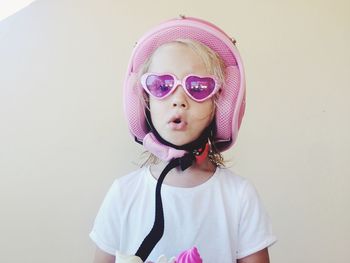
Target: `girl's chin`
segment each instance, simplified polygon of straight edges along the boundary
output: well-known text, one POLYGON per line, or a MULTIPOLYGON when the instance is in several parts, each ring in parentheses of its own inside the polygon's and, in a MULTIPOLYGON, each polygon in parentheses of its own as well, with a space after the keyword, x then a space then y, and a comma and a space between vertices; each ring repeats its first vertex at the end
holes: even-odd
POLYGON ((177 146, 181 146, 191 142, 195 139, 188 138, 186 135, 186 138, 179 138, 181 137, 174 138, 174 136, 169 136, 167 140, 167 138, 164 139, 166 140, 172 144, 177 146))
POLYGON ((172 144, 177 146, 181 146, 189 143, 192 142, 199 137, 199 134, 194 134, 193 131, 188 130, 184 131, 177 131, 166 129, 162 129, 164 130, 159 129, 158 132, 163 139, 172 144))

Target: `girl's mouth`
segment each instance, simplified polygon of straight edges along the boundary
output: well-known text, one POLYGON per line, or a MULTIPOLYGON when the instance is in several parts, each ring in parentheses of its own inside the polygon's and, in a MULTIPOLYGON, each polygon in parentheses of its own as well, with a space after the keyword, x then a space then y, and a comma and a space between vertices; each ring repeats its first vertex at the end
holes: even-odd
POLYGON ((169 123, 170 128, 173 130, 175 130, 180 131, 185 129, 187 125, 187 122, 185 121, 180 117, 176 116, 177 117, 172 118, 170 122, 169 123))

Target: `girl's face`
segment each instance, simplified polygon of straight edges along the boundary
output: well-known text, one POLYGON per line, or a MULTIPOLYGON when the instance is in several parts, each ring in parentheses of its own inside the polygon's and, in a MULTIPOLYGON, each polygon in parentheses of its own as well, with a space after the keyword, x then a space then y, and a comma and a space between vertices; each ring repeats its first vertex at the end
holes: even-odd
MULTIPOLYGON (((202 102, 197 102, 193 100, 188 96, 180 85, 176 89, 171 95, 161 100, 153 98, 151 95, 149 99, 150 112, 153 124, 156 129, 162 138, 175 145, 179 146, 193 141, 198 138, 204 129, 209 125, 213 118, 214 114, 214 104, 213 99, 209 99, 202 102)), ((191 48, 179 43, 172 43, 161 47, 154 53, 149 67, 148 72, 159 73, 171 73, 181 80, 188 74, 204 75, 208 75, 205 65, 199 56, 191 48)))

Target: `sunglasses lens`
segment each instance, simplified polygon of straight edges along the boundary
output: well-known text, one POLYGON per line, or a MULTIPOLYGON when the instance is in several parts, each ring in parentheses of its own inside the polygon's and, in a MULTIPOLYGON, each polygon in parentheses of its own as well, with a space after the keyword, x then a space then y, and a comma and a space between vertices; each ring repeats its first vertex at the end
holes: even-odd
POLYGON ((194 99, 199 100, 204 100, 210 96, 213 92, 215 88, 215 81, 213 78, 209 77, 205 77, 201 78, 197 76, 191 76, 186 79, 186 88, 189 93, 194 99))
POLYGON ((145 81, 146 87, 150 93, 154 96, 158 98, 161 98, 165 96, 170 92, 174 85, 174 80, 172 76, 170 75, 163 75, 159 76, 155 75, 149 75, 145 81))

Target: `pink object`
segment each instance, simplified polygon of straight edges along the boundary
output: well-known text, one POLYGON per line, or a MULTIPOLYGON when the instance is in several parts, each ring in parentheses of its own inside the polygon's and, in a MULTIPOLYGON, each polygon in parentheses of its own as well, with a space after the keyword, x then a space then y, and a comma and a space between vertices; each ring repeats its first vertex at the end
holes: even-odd
POLYGON ((202 263, 202 258, 201 258, 197 248, 196 247, 192 247, 194 248, 187 250, 183 252, 178 255, 175 262, 178 263, 202 263))
POLYGON ((148 133, 144 138, 143 140, 143 144, 145 148, 155 155, 161 159, 166 161, 170 161, 172 158, 176 158, 181 157, 187 152, 183 150, 178 150, 174 148, 161 144, 152 133, 148 133))
POLYGON ((147 126, 144 111, 144 105, 141 100, 143 89, 140 82, 137 78, 138 72, 143 63, 147 60, 158 47, 165 43, 173 41, 180 38, 191 39, 202 43, 216 52, 224 61, 226 68, 226 78, 219 97, 217 107, 215 118, 216 122, 216 128, 214 140, 219 151, 223 151, 227 150, 235 143, 245 109, 245 77, 242 60, 235 45, 235 40, 226 34, 216 26, 199 18, 183 17, 166 21, 152 29, 139 39, 133 51, 130 59, 124 83, 124 111, 129 124, 129 129, 132 135, 140 142, 144 142, 145 136, 150 132, 147 126))

